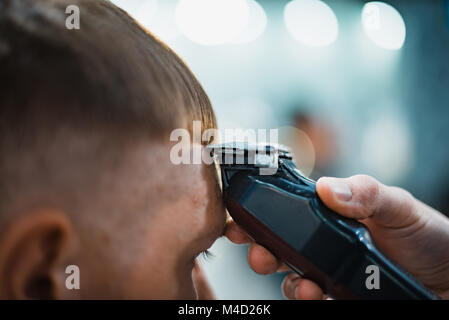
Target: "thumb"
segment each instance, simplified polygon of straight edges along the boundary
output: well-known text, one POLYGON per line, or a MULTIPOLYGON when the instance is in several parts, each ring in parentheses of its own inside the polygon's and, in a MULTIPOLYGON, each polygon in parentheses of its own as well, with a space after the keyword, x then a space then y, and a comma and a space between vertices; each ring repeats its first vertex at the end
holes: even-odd
POLYGON ((419 218, 415 207, 417 202, 410 193, 400 188, 385 186, 372 177, 364 175, 358 175, 347 178, 339 178, 323 177, 317 181, 316 189, 319 196, 326 206, 345 217, 361 220, 369 218, 373 220, 376 224, 386 227, 399 228, 408 226, 416 222, 419 218))

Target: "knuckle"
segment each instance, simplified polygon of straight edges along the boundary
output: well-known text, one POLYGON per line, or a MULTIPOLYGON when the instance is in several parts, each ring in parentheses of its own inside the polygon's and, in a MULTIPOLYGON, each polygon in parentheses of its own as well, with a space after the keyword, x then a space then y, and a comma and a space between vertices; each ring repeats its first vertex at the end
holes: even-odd
POLYGON ((379 181, 372 177, 367 175, 357 175, 350 178, 356 194, 357 200, 360 205, 359 210, 362 217, 367 217, 371 216, 374 211, 376 206, 377 200, 381 191, 382 185, 379 181))
POLYGON ((395 196, 402 205, 401 207, 405 210, 409 212, 413 211, 416 200, 414 196, 408 191, 399 187, 389 187, 395 195, 395 196))
POLYGON ((402 188, 398 187, 390 187, 395 190, 405 201, 410 202, 414 201, 415 199, 413 195, 408 191, 402 188))

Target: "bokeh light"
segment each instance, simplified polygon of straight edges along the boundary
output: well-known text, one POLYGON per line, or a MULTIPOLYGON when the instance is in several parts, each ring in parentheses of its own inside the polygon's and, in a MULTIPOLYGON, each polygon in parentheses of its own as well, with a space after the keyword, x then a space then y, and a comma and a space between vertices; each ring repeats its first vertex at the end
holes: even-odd
POLYGON ((291 126, 284 126, 279 128, 278 129, 278 134, 279 144, 285 145, 290 147, 293 156, 297 167, 307 178, 312 174, 315 166, 315 149, 313 144, 309 136, 303 131, 295 127, 291 126))
POLYGON ((230 41, 238 37, 244 30, 248 24, 249 16, 249 7, 246 0, 180 0, 177 6, 175 16, 177 25, 182 34, 195 43, 203 45, 219 45, 230 41))
POLYGON ((265 11, 261 5, 257 1, 253 0, 247 0, 248 6, 249 11, 248 22, 245 29, 236 38, 231 40, 231 43, 236 44, 240 44, 252 42, 262 35, 266 28, 267 24, 267 17, 265 11))
POLYGON ((374 1, 365 4, 362 10, 362 22, 363 28, 368 38, 381 48, 392 50, 398 50, 403 46, 406 35, 406 29, 404 21, 400 13, 392 6, 384 2, 374 1))
POLYGON ((145 24, 143 22, 151 20, 156 15, 158 8, 158 0, 111 0, 112 4, 113 3, 127 12, 140 23, 143 25, 145 24))
POLYGON ((338 22, 334 13, 330 7, 322 1, 316 0, 293 0, 286 5, 284 11, 284 19, 287 30, 296 40, 305 45, 313 47, 321 47, 330 45, 338 38, 338 22))
POLYGON ((140 23, 152 33, 162 40, 168 42, 181 34, 175 24, 175 12, 177 1, 173 0, 162 0, 158 1, 154 0, 146 0, 135 16, 136 20, 140 23))

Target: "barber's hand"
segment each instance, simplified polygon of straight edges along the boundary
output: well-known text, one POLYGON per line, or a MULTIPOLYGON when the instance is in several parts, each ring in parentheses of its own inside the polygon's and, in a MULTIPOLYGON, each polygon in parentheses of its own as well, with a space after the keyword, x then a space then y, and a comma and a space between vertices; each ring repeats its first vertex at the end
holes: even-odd
MULTIPOLYGON (((369 229, 380 250, 411 273, 425 285, 443 298, 449 299, 449 219, 440 213, 416 199, 403 189, 383 185, 370 176, 358 175, 346 179, 330 178, 321 178, 317 183, 317 192, 323 202, 331 209, 345 217, 354 218, 365 224, 369 229)), ((250 266, 258 273, 265 274, 290 270, 267 250, 253 241, 235 222, 230 221, 225 234, 233 242, 239 244, 250 243, 248 258, 250 266)), ((285 278, 282 284, 282 290, 286 298, 293 299, 322 299, 327 297, 317 284, 301 277, 295 273, 290 273, 285 278)))

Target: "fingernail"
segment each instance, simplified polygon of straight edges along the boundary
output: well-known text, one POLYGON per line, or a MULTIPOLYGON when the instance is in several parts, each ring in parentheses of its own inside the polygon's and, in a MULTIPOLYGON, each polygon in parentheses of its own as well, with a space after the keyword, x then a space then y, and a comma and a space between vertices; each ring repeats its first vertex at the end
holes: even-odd
POLYGON ((332 191, 337 197, 339 200, 344 201, 350 201, 352 197, 352 193, 350 188, 348 184, 342 180, 338 179, 329 179, 327 182, 332 191))

